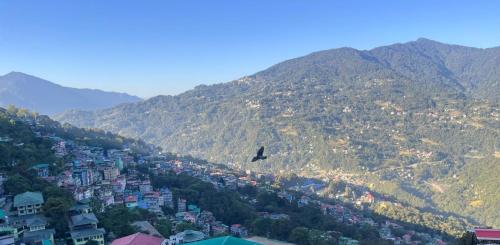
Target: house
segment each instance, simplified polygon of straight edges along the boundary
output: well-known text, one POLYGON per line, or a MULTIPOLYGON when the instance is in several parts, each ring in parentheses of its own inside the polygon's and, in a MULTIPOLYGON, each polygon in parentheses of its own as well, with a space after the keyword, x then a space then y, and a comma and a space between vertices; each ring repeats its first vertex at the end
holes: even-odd
POLYGON ((90 213, 92 212, 92 208, 87 204, 77 204, 69 209, 70 215, 75 216, 73 215, 84 214, 90 213))
POLYGON ((96 241, 99 245, 104 245, 104 238, 105 230, 101 228, 99 229, 84 229, 71 231, 70 234, 73 244, 74 245, 83 245, 87 243, 88 241, 92 240, 96 241))
POLYGON ((222 236, 224 237, 219 237, 205 240, 196 242, 190 243, 190 245, 262 245, 262 244, 252 241, 244 240, 239 238, 228 236, 222 236))
POLYGON ((37 176, 42 178, 46 178, 49 177, 49 164, 39 163, 41 164, 37 164, 33 166, 32 165, 32 170, 33 169, 37 172, 37 176))
POLYGON ((97 228, 98 220, 93 213, 82 213, 82 214, 71 216, 69 221, 70 235, 74 245, 82 245, 88 242, 88 241, 93 240, 100 244, 104 244, 104 238, 105 230, 101 228, 97 228))
POLYGON ((168 245, 172 245, 195 242, 202 240, 205 238, 205 234, 201 232, 197 231, 189 230, 185 230, 185 231, 178 233, 174 235, 170 236, 167 242, 168 245))
POLYGON ((0 236, 0 244, 3 245, 14 245, 15 243, 15 239, 14 235, 10 234, 6 235, 4 235, 0 236))
POLYGON ((357 245, 360 243, 356 240, 354 240, 350 238, 341 236, 339 239, 339 245, 357 245))
POLYGON ((116 179, 119 175, 120 173, 117 167, 116 167, 112 165, 107 165, 99 167, 99 169, 102 175, 102 178, 105 180, 112 180, 116 179))
POLYGON ((41 212, 41 209, 44 202, 43 195, 39 192, 24 192, 26 193, 19 194, 14 197, 14 202, 13 206, 17 211, 17 215, 19 216, 31 214, 36 214, 41 212))
POLYGON ((164 188, 160 189, 161 196, 163 200, 163 204, 161 204, 161 206, 165 206, 171 208, 173 208, 174 207, 173 198, 172 192, 167 188, 164 188))
POLYGON ((134 208, 138 206, 138 200, 137 196, 133 195, 130 195, 126 197, 124 203, 125 201, 125 206, 128 208, 134 208))
POLYGON ((147 207, 149 209, 154 210, 158 210, 160 207, 160 193, 158 192, 151 192, 144 194, 143 201, 147 207))
POLYGON ((98 220, 94 214, 92 213, 86 213, 82 214, 71 216, 69 224, 70 228, 70 230, 76 230, 90 228, 97 228, 98 220))
POLYGON ((194 213, 188 212, 184 212, 184 216, 183 219, 184 221, 189 222, 195 224, 197 219, 197 217, 194 213))
POLYGON ((111 245, 161 245, 166 244, 166 240, 163 238, 158 237, 141 233, 137 233, 117 239, 112 242, 111 245))
POLYGON ((473 244, 500 244, 500 229, 489 229, 478 228, 474 229, 474 236, 476 241, 477 242, 473 244))
POLYGON ((246 228, 240 224, 233 224, 232 226, 231 224, 230 230, 231 234, 235 236, 242 237, 246 237, 248 234, 248 232, 246 228))
POLYGON ((178 201, 178 212, 185 212, 186 210, 186 200, 184 199, 179 198, 178 201))
POLYGON ((149 180, 146 180, 142 181, 139 185, 139 191, 144 194, 144 193, 148 193, 152 191, 152 187, 150 182, 149 180))
POLYGON ((54 238, 55 230, 53 229, 40 229, 42 230, 31 231, 27 231, 24 233, 22 241, 26 244, 55 244, 54 242, 54 238))
POLYGON ((72 178, 76 180, 76 184, 79 186, 88 186, 94 183, 94 174, 92 170, 87 168, 79 168, 73 170, 73 173, 72 178))
POLYGON ((73 192, 73 196, 75 200, 80 201, 91 198, 95 195, 94 194, 93 188, 81 187, 77 187, 73 192))
POLYGON ((229 227, 221 222, 220 221, 216 221, 211 224, 211 229, 214 236, 216 236, 226 234, 229 232, 229 227))

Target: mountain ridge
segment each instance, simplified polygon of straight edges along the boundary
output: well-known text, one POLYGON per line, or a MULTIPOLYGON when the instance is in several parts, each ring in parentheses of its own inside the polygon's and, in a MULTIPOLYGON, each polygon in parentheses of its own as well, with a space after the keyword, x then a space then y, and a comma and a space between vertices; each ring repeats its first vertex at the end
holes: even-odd
POLYGON ((321 178, 356 176, 356 180, 415 206, 464 215, 482 224, 499 226, 498 202, 499 191, 492 188, 486 179, 493 179, 489 170, 499 162, 499 129, 500 48, 479 49, 456 45, 449 45, 426 39, 411 42, 384 46, 368 50, 345 48, 321 51, 279 63, 263 71, 226 83, 199 86, 176 96, 159 96, 140 102, 92 112, 73 111, 57 116, 58 120, 82 127, 95 127, 154 143, 168 150, 251 169, 270 171, 277 174, 293 173, 321 178), (248 159, 260 145, 265 145, 270 158, 262 163, 250 163, 248 159), (470 172, 475 172, 479 179, 469 179, 470 172), (470 203, 483 203, 480 208, 470 203))
POLYGON ((0 106, 14 105, 32 110, 45 114, 52 114, 61 113, 66 110, 71 109, 85 109, 90 110, 101 109, 114 106, 121 103, 136 102, 142 100, 138 97, 129 95, 125 93, 108 92, 96 89, 83 89, 67 87, 30 75, 20 72, 10 72, 0 77, 0 106))

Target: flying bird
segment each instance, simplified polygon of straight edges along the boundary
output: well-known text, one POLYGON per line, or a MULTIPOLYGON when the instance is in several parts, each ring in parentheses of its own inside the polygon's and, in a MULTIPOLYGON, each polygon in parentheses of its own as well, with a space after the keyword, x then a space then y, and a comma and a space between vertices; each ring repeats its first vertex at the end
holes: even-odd
POLYGON ((267 159, 267 156, 263 156, 264 151, 264 147, 263 146, 257 151, 257 155, 254 157, 253 157, 251 161, 254 162, 258 160, 263 160, 267 159))

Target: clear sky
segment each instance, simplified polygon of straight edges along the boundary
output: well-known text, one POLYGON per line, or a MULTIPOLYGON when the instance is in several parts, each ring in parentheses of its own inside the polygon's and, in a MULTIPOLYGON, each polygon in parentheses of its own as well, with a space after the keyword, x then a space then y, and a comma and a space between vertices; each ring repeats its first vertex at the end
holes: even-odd
POLYGON ((13 70, 28 73, 67 86, 93 88, 124 92, 145 97, 150 97, 159 94, 177 94, 198 85, 225 82, 262 70, 278 62, 320 50, 348 46, 360 49, 368 49, 382 45, 413 40, 424 37, 443 42, 479 47, 500 46, 500 1, 468 1, 406 0, 380 1, 368 0, 364 1, 348 0, 343 1, 299 0, 198 0, 161 1, 95 0, 46 0, 0 0, 0 73, 4 74, 13 70))

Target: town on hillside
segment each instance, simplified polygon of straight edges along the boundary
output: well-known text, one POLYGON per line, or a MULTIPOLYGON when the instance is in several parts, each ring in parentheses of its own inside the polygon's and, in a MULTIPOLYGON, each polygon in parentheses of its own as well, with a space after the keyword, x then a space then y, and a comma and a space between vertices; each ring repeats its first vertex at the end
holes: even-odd
MULTIPOLYGON (((124 145, 121 149, 107 149, 103 147, 85 145, 58 135, 39 131, 39 122, 27 119, 23 123, 30 124, 35 136, 50 140, 52 150, 56 157, 63 162, 63 166, 56 166, 51 162, 33 162, 26 176, 33 175, 32 186, 5 174, 0 174, 0 234, 0 244, 71 244, 75 245, 94 244, 130 245, 135 244, 167 245, 182 244, 287 244, 277 240, 287 240, 299 244, 337 244, 344 245, 371 244, 362 239, 368 236, 354 230, 373 234, 374 244, 447 244, 446 235, 438 232, 431 233, 388 218, 372 215, 372 205, 390 202, 366 189, 344 188, 340 191, 323 195, 328 186, 313 180, 277 185, 279 181, 275 175, 239 170, 186 157, 153 151, 138 153, 124 145), (241 212, 231 216, 233 202, 213 210, 208 209, 206 198, 219 196, 232 197, 236 192, 244 210, 254 210, 255 216, 249 216, 254 222, 228 223, 228 221, 241 220, 241 212), (315 221, 328 220, 344 231, 311 229, 300 227, 293 229, 291 238, 281 236, 289 233, 287 226, 291 220, 295 222, 299 214, 307 213, 320 217, 315 221), (197 197, 204 189, 214 190, 209 196, 197 197), (178 188, 189 182, 189 189, 178 188)), ((498 241, 500 230, 477 228, 471 232, 473 240, 477 242, 498 241)), ((2 136, 2 143, 9 143, 11 138, 2 136)))

